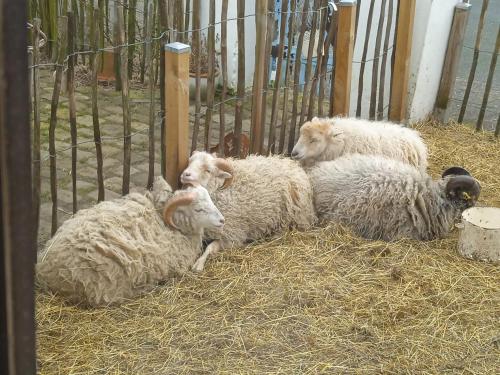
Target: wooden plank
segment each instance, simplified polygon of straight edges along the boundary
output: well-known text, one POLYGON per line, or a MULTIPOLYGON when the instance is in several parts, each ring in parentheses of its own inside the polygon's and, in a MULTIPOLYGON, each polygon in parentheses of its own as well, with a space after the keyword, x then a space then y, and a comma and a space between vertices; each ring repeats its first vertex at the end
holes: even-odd
MULTIPOLYGON (((122 84, 122 106, 123 116, 124 138, 123 178, 122 183, 122 194, 125 195, 129 193, 130 177, 131 149, 131 141, 130 137, 131 131, 131 124, 129 102, 129 92, 128 69, 127 50, 124 48, 119 48, 120 60, 121 67, 120 71, 122 84)), ((116 5, 116 14, 119 39, 119 45, 123 45, 125 42, 125 34, 123 20, 123 5, 116 5)))
POLYGON ((390 106, 389 111, 389 120, 397 122, 405 122, 407 117, 408 95, 408 88, 413 29, 416 0, 400 0, 399 5, 398 16, 396 30, 396 39, 394 65, 394 69, 392 77, 390 106))
POLYGON ((379 66, 379 61, 381 57, 382 49, 382 37, 383 29, 385 18, 386 4, 387 0, 382 0, 379 19, 377 30, 376 42, 375 46, 373 63, 372 70, 372 76, 371 93, 369 111, 369 120, 375 120, 376 116, 377 96, 378 88, 379 66))
POLYGON ((228 0, 223 0, 222 4, 221 15, 221 58, 222 80, 222 87, 219 110, 220 119, 219 130, 219 149, 218 151, 221 156, 224 155, 224 149, 223 149, 225 133, 225 103, 227 91, 228 76, 227 65, 227 22, 228 4, 228 0))
POLYGON ((168 20, 168 7, 167 0, 158 0, 159 18, 159 25, 162 35, 163 35, 160 41, 159 67, 160 103, 161 128, 160 129, 161 134, 160 137, 160 159, 162 176, 165 178, 164 172, 166 169, 166 158, 165 151, 166 147, 165 142, 165 74, 165 55, 163 49, 168 39, 167 30, 169 29, 168 20))
POLYGON ((494 77, 497 60, 500 49, 500 26, 499 26, 496 39, 495 49, 492 55, 488 77, 486 83, 485 89, 481 106, 476 126, 476 131, 482 130, 482 126, 486 109, 491 88, 494 77))
MULTIPOLYGON (((195 115, 192 138, 191 153, 197 149, 197 144, 199 132, 201 111, 201 61, 199 53, 195 53, 194 57, 195 59, 195 115)), ((200 26, 201 28, 200 18, 201 0, 193 0, 193 26, 195 31, 193 33, 193 42, 195 51, 201 51, 201 35, 200 26)))
POLYGON ((335 74, 333 95, 335 96, 331 102, 331 113, 336 116, 348 116, 349 114, 351 87, 352 65, 352 60, 354 44, 354 34, 356 7, 356 1, 341 1, 339 4, 339 16, 336 46, 335 53, 335 74))
POLYGON ((458 122, 463 122, 470 94, 474 80, 480 51, 481 39, 482 33, 484 26, 486 10, 487 10, 489 4, 489 0, 483 0, 480 17, 476 34, 476 38, 475 42, 473 58, 466 88, 460 111, 458 118, 458 122))
POLYGON ((208 62, 207 66, 208 72, 206 93, 207 99, 207 107, 205 115, 205 138, 204 142, 206 151, 209 151, 211 138, 212 126, 212 120, 214 99, 215 87, 215 0, 210 0, 209 11, 209 22, 207 46, 207 56, 208 62))
MULTIPOLYGON (((144 0, 143 9, 143 40, 147 40, 148 36, 148 32, 149 24, 150 23, 154 22, 154 14, 148 13, 148 6, 149 0, 144 0)), ((148 43, 143 43, 140 67, 140 79, 141 83, 144 83, 145 79, 147 59, 146 58, 148 43)))
MULTIPOLYGON (((324 56, 322 60, 320 77, 319 82, 318 105, 318 116, 322 117, 323 115, 324 94, 328 63, 330 46, 333 45, 333 40, 336 33, 338 20, 338 12, 334 11, 330 19, 329 29, 323 45, 323 52, 324 56)), ((332 78, 333 76, 333 70, 332 72, 332 78)))
POLYGON ((154 63, 154 56, 153 52, 154 48, 154 42, 152 39, 154 20, 153 4, 149 2, 149 10, 148 8, 149 19, 146 30, 146 37, 145 64, 147 68, 148 74, 149 100, 150 100, 149 109, 149 158, 148 177, 147 188, 152 189, 154 181, 155 146, 155 112, 154 114, 155 106, 155 86, 154 63))
POLYGON ((268 142, 268 154, 272 154, 275 152, 276 130, 279 108, 279 96, 280 92, 282 71, 286 25, 288 9, 288 1, 282 1, 281 13, 280 20, 279 39, 277 63, 272 102, 271 115, 271 119, 268 142))
POLYGON ((132 79, 133 70, 134 62, 133 64, 135 50, 136 28, 136 12, 137 0, 130 0, 127 15, 128 13, 128 24, 127 28, 128 44, 127 50, 128 54, 128 78, 132 79))
POLYGON ((279 153, 283 153, 285 146, 285 138, 287 129, 288 117, 288 101, 289 86, 291 82, 292 60, 291 55, 291 51, 293 43, 295 20, 294 14, 296 9, 296 2, 292 0, 291 5, 289 20, 288 25, 288 34, 287 43, 288 47, 287 52, 287 59, 285 71, 285 84, 283 96, 283 100, 282 119, 279 142, 279 153))
POLYGON ((76 30, 75 17, 73 12, 68 12, 67 16, 68 18, 68 43, 67 50, 69 58, 68 58, 67 81, 67 86, 69 109, 69 117, 71 141, 71 153, 72 157, 71 164, 72 186, 72 203, 73 213, 76 213, 78 208, 77 195, 77 174, 76 170, 77 162, 77 131, 76 112, 75 89, 74 78, 75 80, 75 72, 74 68, 76 60, 76 56, 71 56, 75 52, 76 42, 76 30))
MULTIPOLYGON (((39 68, 33 68, 33 99, 32 103, 33 111, 33 139, 32 148, 33 170, 33 180, 32 184, 33 188, 33 205, 35 221, 35 233, 38 233, 40 207, 41 177, 41 153, 40 149, 41 143, 40 133, 41 131, 40 108, 40 87, 39 68)), ((33 30, 32 34, 33 38, 33 65, 35 66, 40 63, 40 53, 39 48, 41 19, 35 18, 33 21, 33 30)))
POLYGON ((27 48, 28 37, 26 25, 26 4, 22 1, 2 1, 0 7, 0 34, 2 38, 0 56, 0 281, 0 373, 5 375, 36 374, 34 279, 34 264, 36 260, 36 247, 32 206, 29 105, 29 86, 27 70, 28 63, 27 48))
POLYGON ((263 129, 261 113, 262 109, 262 93, 264 81, 265 47, 265 39, 267 27, 267 16, 268 0, 262 0, 255 3, 255 15, 256 32, 255 55, 255 66, 253 82, 252 97, 251 129, 250 138, 251 142, 250 153, 258 154, 260 151, 261 140, 263 136, 263 129))
POLYGON ((243 100, 245 93, 245 29, 244 24, 245 18, 245 0, 238 0, 237 5, 237 29, 238 51, 238 70, 237 77, 238 75, 237 88, 237 98, 235 106, 235 126, 234 130, 235 142, 235 157, 239 157, 241 150, 241 138, 243 114, 243 100))
POLYGON ((57 199, 57 173, 56 160, 55 137, 55 132, 57 124, 57 112, 61 88, 61 84, 64 67, 63 64, 65 56, 67 31, 67 21, 66 17, 60 17, 58 20, 58 34, 57 45, 58 47, 56 61, 57 65, 56 70, 54 87, 52 96, 49 129, 49 143, 50 165, 50 181, 51 187, 52 213, 51 234, 53 235, 56 231, 58 226, 57 213, 58 204, 57 199))
MULTIPOLYGON (((85 2, 83 1, 79 1, 79 20, 78 24, 79 44, 79 51, 82 52, 86 50, 85 45, 85 14, 86 16, 85 7, 85 2)), ((82 64, 85 64, 85 54, 81 54, 80 56, 82 64)))
POLYGON ((167 157, 166 162, 166 169, 165 173, 167 181, 173 189, 179 188, 179 177, 183 170, 187 167, 189 156, 188 142, 189 140, 189 66, 190 46, 180 43, 172 43, 165 46, 165 64, 166 80, 165 84, 166 92, 165 96, 166 118, 166 153, 167 157))
POLYGON ((297 46, 295 55, 294 78, 293 88, 292 111, 292 116, 290 126, 289 136, 288 141, 288 149, 287 153, 290 154, 295 144, 295 138, 297 119, 299 86, 300 82, 301 58, 304 36, 306 30, 307 22, 307 11, 309 8, 309 0, 305 0, 302 11, 301 23, 301 27, 297 46))
POLYGON ((96 169, 97 177, 98 195, 97 199, 99 203, 105 199, 104 193, 103 170, 103 159, 100 130, 98 100, 98 82, 97 78, 99 67, 99 61, 100 53, 98 52, 99 46, 99 36, 100 32, 99 13, 99 9, 93 9, 93 16, 90 21, 91 30, 90 33, 90 40, 92 53, 90 57, 91 73, 92 71, 91 88, 92 113, 93 133, 96 152, 96 169))
POLYGON ((384 111, 385 78, 387 66, 387 62, 389 50, 389 44, 392 25, 394 15, 393 12, 393 2, 397 0, 389 0, 387 20, 385 31, 383 54, 381 63, 380 74, 380 83, 379 87, 378 94, 377 120, 382 120, 384 117, 384 111))
POLYGON ((464 37, 471 6, 470 4, 460 3, 455 6, 454 15, 449 38, 438 91, 434 110, 434 114, 441 122, 447 122, 448 118, 448 108, 450 96, 452 95, 453 91, 462 49, 464 37))
POLYGON ((366 27, 362 57, 360 65, 360 69, 358 83, 357 98, 356 117, 361 117, 362 103, 362 99, 364 87, 364 74, 367 56, 368 48, 370 40, 371 29, 373 17, 374 5, 375 1, 371 1, 370 3, 368 17, 366 27))

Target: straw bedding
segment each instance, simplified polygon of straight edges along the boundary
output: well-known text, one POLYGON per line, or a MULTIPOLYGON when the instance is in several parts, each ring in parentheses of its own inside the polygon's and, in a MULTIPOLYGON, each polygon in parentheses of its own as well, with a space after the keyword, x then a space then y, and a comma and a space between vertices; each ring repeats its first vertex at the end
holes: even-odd
MULTIPOLYGON (((404 240, 393 243, 366 241, 354 236, 344 228, 329 226, 304 233, 290 232, 273 241, 226 252, 210 262, 202 275, 189 275, 159 287, 144 297, 118 307, 87 310, 67 304, 59 297, 43 294, 37 295, 38 353, 40 374, 130 374, 279 373, 283 374, 332 373, 441 373, 494 374, 500 366, 500 266, 466 260, 456 254, 456 231, 448 239, 425 242, 404 240)), ((417 124, 430 149, 430 170, 435 177, 447 166, 459 164, 467 168, 480 180, 483 188, 480 204, 500 206, 500 143, 489 134, 477 134, 461 125, 440 126, 433 123, 417 124)))

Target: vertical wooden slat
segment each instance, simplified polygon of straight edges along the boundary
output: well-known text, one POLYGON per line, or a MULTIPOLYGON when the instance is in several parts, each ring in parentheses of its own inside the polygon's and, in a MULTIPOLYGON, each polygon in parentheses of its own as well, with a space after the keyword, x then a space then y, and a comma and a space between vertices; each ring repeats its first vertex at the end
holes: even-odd
POLYGON ((193 33, 193 42, 196 53, 194 54, 195 62, 195 117, 193 129, 191 152, 196 150, 199 132, 201 111, 201 61, 200 57, 201 45, 200 16, 201 0, 193 0, 193 26, 195 30, 193 33))
POLYGON ((375 46, 372 73, 371 93, 369 111, 369 116, 370 120, 375 120, 376 116, 376 104, 378 88, 379 64, 379 60, 381 55, 383 24, 384 26, 385 16, 386 0, 382 0, 378 25, 377 30, 376 42, 375 46))
POLYGON ((243 114, 243 100, 245 93, 245 27, 244 29, 245 4, 245 0, 238 0, 237 5, 237 29, 238 51, 238 67, 237 98, 235 108, 235 126, 234 130, 235 154, 236 157, 240 156, 241 148, 241 138, 243 114))
POLYGON ((34 303, 34 265, 36 257, 36 246, 33 228, 31 175, 29 104, 29 87, 27 69, 28 64, 27 51, 26 5, 24 1, 2 1, 0 5, 0 35, 2 39, 0 53, 0 373, 8 375, 36 374, 36 363, 34 303))
MULTIPOLYGON (((117 16, 115 16, 113 27, 114 48, 116 48, 114 51, 114 56, 115 82, 115 91, 121 91, 122 87, 121 78, 121 59, 118 46, 122 43, 120 42, 121 38, 121 33, 117 16)), ((115 7, 115 14, 117 14, 117 10, 115 7)), ((123 22, 121 25, 123 26, 123 22)))
MULTIPOLYGON (((355 24, 354 37, 355 41, 354 42, 356 43, 358 32, 359 21, 360 13, 362 5, 362 0, 357 0, 357 4, 356 15, 355 24)), ((370 0, 370 2, 376 1, 374 0, 370 0)))
POLYGON ((153 4, 149 3, 148 15, 150 16, 147 24, 146 37, 146 56, 145 63, 147 67, 148 75, 149 98, 150 102, 149 107, 149 160, 148 177, 147 188, 150 189, 153 187, 154 177, 155 149, 155 118, 154 114, 155 92, 154 59, 153 51, 154 49, 154 43, 152 39, 153 27, 154 21, 153 4))
MULTIPOLYGON (((150 14, 148 11, 148 0, 144 0, 143 15, 143 39, 145 40, 149 37, 147 36, 149 26, 149 22, 155 22, 149 19, 150 18, 154 19, 154 15, 150 14)), ((141 83, 144 83, 145 76, 146 70, 146 51, 148 46, 147 42, 143 44, 141 60, 140 67, 140 79, 141 83)))
POLYGON ((71 163, 72 185, 72 203, 73 213, 76 213, 77 209, 77 176, 76 172, 77 158, 77 133, 76 112, 75 89, 74 81, 75 75, 74 65, 75 67, 76 56, 71 56, 75 52, 76 38, 75 34, 76 30, 75 19, 73 12, 68 12, 68 44, 67 51, 69 56, 68 61, 67 80, 69 111, 69 117, 71 141, 72 150, 71 148, 72 161, 71 163))
POLYGON ((335 55, 335 71, 334 88, 333 93, 334 97, 331 106, 331 113, 336 116, 348 116, 349 114, 351 87, 352 65, 352 60, 354 44, 354 32, 356 8, 356 2, 352 0, 350 1, 344 0, 339 3, 339 17, 335 55))
POLYGON ((499 26, 497 33, 495 48, 491 60, 490 67, 481 106, 476 126, 476 131, 482 130, 482 126, 486 109, 493 80, 498 56, 500 48, 500 28, 499 26))
POLYGON ((51 232, 52 236, 56 232, 58 224, 57 215, 58 202, 57 201, 57 176, 56 159, 55 136, 55 132, 57 124, 57 112, 61 88, 61 84, 64 67, 63 64, 65 55, 67 31, 67 21, 66 17, 60 17, 58 20, 58 32, 57 45, 58 47, 56 63, 57 63, 54 87, 52 96, 49 129, 49 143, 50 165, 50 178, 51 188, 52 210, 52 215, 51 232))
POLYGON ((94 138, 97 166, 96 164, 97 180, 97 188, 98 192, 97 197, 97 201, 100 202, 104 200, 104 188, 103 167, 101 137, 101 130, 99 124, 99 107, 97 104, 97 73, 99 69, 99 53, 97 52, 99 48, 99 9, 93 9, 92 17, 90 20, 90 47, 93 51, 90 57, 90 66, 92 73, 91 93, 92 105, 92 122, 94 133, 94 138))
MULTIPOLYGON (((122 104, 123 116, 124 138, 124 147, 123 170, 122 192, 123 196, 129 193, 130 177, 131 149, 131 141, 130 137, 131 131, 131 124, 129 102, 129 95, 128 68, 127 51, 125 48, 119 48, 121 68, 120 70, 122 83, 122 104)), ((117 21, 120 45, 124 45, 125 41, 123 19, 123 5, 116 5, 117 21)))
MULTIPOLYGON (((318 116, 323 116, 324 93, 327 71, 329 55, 329 49, 332 44, 334 36, 337 30, 338 16, 338 12, 334 11, 331 17, 330 22, 328 33, 323 45, 323 56, 319 83, 318 106, 318 116)), ((332 72, 332 78, 333 76, 333 70, 332 72)))
POLYGON ((280 91, 282 71, 284 48, 286 26, 288 7, 288 1, 282 1, 281 13, 280 18, 279 41, 277 61, 276 74, 274 82, 274 86, 271 113, 271 120, 269 132, 268 145, 268 154, 273 154, 275 151, 275 137, 278 114, 279 97, 280 91))
POLYGON ((205 145, 205 150, 209 151, 210 147, 212 127, 212 119, 214 99, 215 85, 215 13, 215 0, 210 0, 209 13, 208 43, 207 47, 208 73, 206 93, 207 97, 207 107, 205 115, 205 137, 204 141, 205 145))
POLYGON ((389 43, 392 25, 394 15, 393 14, 393 0, 389 0, 387 20, 385 31, 383 53, 380 71, 380 82, 378 96, 377 120, 382 120, 384 117, 384 110, 385 78, 387 66, 387 62, 389 50, 389 43))
MULTIPOLYGON (((316 10, 313 15, 312 24, 309 36, 309 41, 307 58, 305 74, 305 80, 303 88, 303 93, 301 103, 301 108, 299 126, 300 126, 304 123, 306 112, 306 107, 308 103, 308 95, 310 84, 310 77, 312 69, 312 57, 314 50, 314 44, 316 33, 318 13, 316 10)), ((319 0, 315 0, 314 5, 314 9, 319 9, 319 0)))
POLYGON ((288 149, 287 153, 290 154, 294 146, 295 142, 295 137, 297 120, 298 104, 298 99, 300 79, 300 73, 302 64, 301 59, 302 50, 303 44, 304 34, 306 30, 307 22, 307 11, 309 8, 309 0, 305 0, 302 11, 301 23, 301 27, 295 56, 294 77, 293 89, 292 112, 292 116, 290 126, 289 136, 288 143, 288 149))
MULTIPOLYGON (((79 50, 80 52, 85 51, 85 14, 86 16, 85 8, 85 4, 83 1, 79 1, 79 20, 78 24, 79 42, 79 50)), ((80 54, 81 58, 82 64, 85 64, 85 54, 80 54)))
POLYGON ((33 120, 34 124, 33 133, 32 154, 33 164, 33 180, 32 184, 33 188, 33 205, 35 221, 35 233, 38 233, 40 206, 41 176, 41 171, 40 132, 40 87, 39 68, 36 67, 40 61, 39 43, 40 39, 40 31, 41 21, 38 17, 33 20, 33 64, 36 68, 33 68, 33 100, 32 104, 33 110, 33 120))
POLYGON ((136 27, 136 14, 137 0, 130 0, 128 10, 128 24, 127 28, 128 44, 127 51, 128 49, 128 78, 132 79, 133 70, 134 62, 133 64, 135 49, 135 44, 134 46, 136 35, 135 31, 136 27))
POLYGON ((399 5, 397 25, 396 27, 397 31, 395 51, 394 70, 392 77, 390 106, 389 113, 389 120, 397 122, 401 122, 406 121, 408 101, 408 87, 413 29, 416 0, 400 0, 399 5))
POLYGON ((219 153, 222 157, 224 154, 224 147, 225 125, 225 104, 227 89, 228 74, 227 67, 227 20, 228 4, 228 0, 223 0, 222 4, 221 17, 221 57, 222 81, 222 88, 219 111, 220 115, 219 134, 219 153))
POLYGON ((160 150, 160 159, 162 175, 165 178, 164 172, 166 168, 166 160, 165 151, 166 147, 164 142, 165 140, 165 86, 164 88, 165 80, 165 63, 164 59, 165 55, 163 49, 169 36, 168 33, 169 26, 168 21, 168 5, 167 0, 159 0, 159 24, 162 35, 160 42, 159 67, 160 66, 159 78, 160 88, 160 109, 161 123, 160 134, 161 132, 160 141, 161 145, 160 150))
POLYGON ((293 41, 294 31, 295 21, 294 23, 295 18, 294 14, 296 9, 296 2, 292 1, 291 3, 289 20, 288 27, 288 35, 287 42, 288 46, 287 53, 287 59, 285 71, 285 81, 283 97, 282 123, 281 125, 279 145, 279 153, 283 153, 285 146, 285 139, 287 127, 288 119, 288 100, 289 86, 291 78, 290 78, 292 70, 292 62, 291 53, 293 41))
MULTIPOLYGON (((321 14, 318 43, 316 57, 316 66, 309 97, 308 113, 307 118, 309 120, 313 117, 315 100, 317 96, 318 83, 323 63, 323 54, 324 42, 325 36, 324 36, 327 24, 327 14, 328 12, 326 8, 328 2, 321 0, 320 7, 326 9, 322 9, 321 14)), ((328 56, 325 57, 328 58, 328 56)), ((319 112, 319 106, 318 109, 319 112)))
POLYGON ((482 32, 484 27, 485 15, 489 4, 489 0, 483 0, 476 36, 473 58, 467 84, 464 95, 460 111, 458 118, 458 122, 463 122, 470 94, 474 80, 478 61, 479 57, 481 41, 482 32))
POLYGON ((251 123, 251 129, 250 138, 251 142, 250 149, 250 153, 260 153, 261 138, 263 137, 262 120, 261 114, 262 106, 262 93, 264 81, 265 47, 265 38, 267 27, 267 16, 268 0, 263 0, 255 2, 255 14, 256 33, 255 54, 255 66, 253 83, 251 123))
POLYGON ((94 141, 96 152, 96 167, 98 191, 98 202, 105 200, 104 193, 103 170, 103 159, 100 130, 98 102, 98 85, 97 76, 99 68, 99 55, 98 51, 99 37, 99 9, 93 9, 93 15, 90 21, 91 30, 90 33, 90 38, 91 48, 93 52, 90 58, 90 62, 92 75, 91 86, 92 113, 94 141))
POLYGON ((364 42, 364 46, 362 54, 362 59, 360 65, 359 77, 358 81, 357 102, 356 113, 356 117, 361 117, 361 109, 363 92, 364 84, 364 74, 367 55, 370 38, 372 21, 373 17, 374 3, 376 2, 372 1, 370 3, 368 16, 365 34, 364 42))
POLYGON ((189 155, 188 143, 189 139, 189 62, 190 48, 188 45, 176 42, 165 46, 165 65, 166 79, 165 86, 166 92, 165 103, 167 115, 166 118, 166 168, 165 173, 167 181, 173 189, 179 188, 179 177, 182 172, 187 166, 189 155))
MULTIPOLYGON (((193 0, 186 0, 185 11, 184 17, 185 15, 184 24, 184 29, 185 31, 189 30, 190 24, 191 5, 191 1, 193 0)), ((188 40, 188 35, 189 34, 185 33, 185 40, 188 40)))
POLYGON ((500 133, 500 113, 497 119, 497 122, 495 130, 495 137, 499 137, 500 133))
MULTIPOLYGON (((105 4, 104 0, 98 0, 99 17, 98 22, 99 26, 99 30, 98 39, 99 39, 98 48, 102 50, 105 45, 105 37, 104 32, 105 22, 104 18, 105 16, 105 12, 104 8, 105 4)), ((98 62, 99 67, 98 71, 101 71, 103 67, 104 54, 103 50, 99 53, 99 57, 98 62)))
POLYGON ((266 151, 264 149, 264 143, 266 126, 267 112, 267 93, 269 89, 269 81, 271 57, 271 53, 273 37, 274 21, 274 11, 275 5, 274 1, 268 1, 267 16, 267 24, 265 44, 264 59, 264 67, 262 95, 261 123, 262 125, 262 134, 260 138, 259 153, 263 155, 266 151))
POLYGON ((470 11, 471 5, 466 3, 460 3, 455 6, 454 15, 449 38, 438 91, 435 105, 434 114, 440 121, 447 122, 448 118, 448 108, 450 96, 452 94, 463 44, 466 27, 470 11))

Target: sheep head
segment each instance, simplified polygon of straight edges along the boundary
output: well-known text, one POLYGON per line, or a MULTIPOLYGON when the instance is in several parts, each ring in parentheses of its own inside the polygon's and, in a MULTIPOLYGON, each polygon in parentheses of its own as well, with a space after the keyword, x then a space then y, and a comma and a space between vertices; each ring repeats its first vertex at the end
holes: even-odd
POLYGON ((224 224, 224 218, 211 199, 206 189, 201 186, 195 186, 182 190, 178 190, 174 195, 167 203, 164 209, 163 216, 164 222, 171 227, 185 233, 190 232, 200 232, 205 229, 210 230, 221 230, 224 224), (174 223, 174 214, 176 223, 174 223))
POLYGON ((188 167, 185 169, 181 175, 181 180, 182 184, 195 186, 200 185, 207 188, 210 185, 215 184, 217 178, 221 178, 225 180, 222 188, 226 188, 231 184, 234 172, 230 161, 222 158, 219 158, 206 152, 201 152, 195 151, 190 158, 188 167))
POLYGON ((474 206, 478 199, 481 191, 481 185, 476 179, 472 177, 468 171, 460 167, 453 167, 448 169, 443 173, 442 177, 448 180, 446 184, 445 191, 447 198, 456 203, 470 207, 474 206))
POLYGON ((299 161, 304 164, 310 164, 314 161, 319 159, 320 155, 324 153, 325 150, 334 137, 336 136, 334 126, 331 119, 326 118, 322 119, 315 117, 311 120, 303 124, 300 130, 300 136, 292 151, 291 156, 294 159, 299 161))

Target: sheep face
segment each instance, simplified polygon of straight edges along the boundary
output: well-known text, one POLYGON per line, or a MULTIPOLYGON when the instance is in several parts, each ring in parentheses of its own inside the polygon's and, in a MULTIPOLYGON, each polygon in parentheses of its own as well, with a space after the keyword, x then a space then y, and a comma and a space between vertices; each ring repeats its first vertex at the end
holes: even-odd
POLYGON ((320 119, 315 117, 310 121, 305 123, 300 130, 300 136, 292 151, 291 156, 294 159, 299 161, 304 164, 308 164, 317 159, 324 151, 334 136, 334 129, 331 122, 327 119, 320 119))
POLYGON ((185 233, 191 232, 198 233, 204 230, 221 231, 224 224, 224 218, 213 202, 207 190, 203 186, 199 186, 189 187, 184 190, 177 191, 172 199, 167 202, 164 213, 164 221, 171 226, 185 233))
POLYGON ((202 152, 194 151, 191 157, 190 157, 188 166, 181 175, 181 180, 182 184, 195 186, 199 185, 206 187, 214 180, 217 178, 226 179, 230 179, 233 175, 225 170, 221 169, 221 159, 214 156, 206 152, 202 152))
MULTIPOLYGON (((466 170, 462 169, 456 174, 454 170, 452 173, 446 173, 453 168, 446 170, 443 174, 442 180, 445 185, 445 192, 448 199, 452 202, 454 206, 462 210, 464 210, 475 205, 479 197, 481 190, 481 186, 479 182, 469 174, 466 170)), ((453 169, 458 169, 458 167, 454 167, 453 169)))

